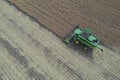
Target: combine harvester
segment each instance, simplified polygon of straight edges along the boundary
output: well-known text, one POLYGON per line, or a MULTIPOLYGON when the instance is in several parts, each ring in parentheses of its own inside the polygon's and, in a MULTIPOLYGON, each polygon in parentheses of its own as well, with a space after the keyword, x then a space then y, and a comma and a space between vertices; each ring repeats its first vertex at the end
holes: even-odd
POLYGON ((98 46, 99 42, 99 40, 91 33, 93 33, 92 30, 91 30, 87 28, 82 29, 78 27, 80 26, 75 26, 77 27, 68 35, 64 38, 64 42, 67 44, 68 44, 72 41, 74 41, 74 43, 78 45, 79 44, 80 44, 84 45, 86 50, 89 48, 91 49, 96 48, 100 49, 103 53, 103 49, 102 49, 98 46))

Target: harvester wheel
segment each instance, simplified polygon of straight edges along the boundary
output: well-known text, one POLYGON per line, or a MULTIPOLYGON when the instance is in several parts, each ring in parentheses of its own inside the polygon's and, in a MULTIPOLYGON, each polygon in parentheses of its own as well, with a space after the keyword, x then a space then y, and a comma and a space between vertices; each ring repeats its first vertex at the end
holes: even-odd
POLYGON ((76 44, 78 45, 79 43, 80 42, 76 40, 75 43, 76 44))

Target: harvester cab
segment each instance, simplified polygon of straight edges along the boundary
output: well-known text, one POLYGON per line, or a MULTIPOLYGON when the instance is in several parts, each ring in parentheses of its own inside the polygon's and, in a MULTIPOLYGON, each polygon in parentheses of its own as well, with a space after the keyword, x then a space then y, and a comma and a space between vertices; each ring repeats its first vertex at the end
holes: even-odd
POLYGON ((88 29, 89 28, 85 28, 83 29, 79 28, 79 26, 77 26, 69 35, 64 38, 64 42, 68 44, 73 40, 75 43, 76 44, 82 43, 81 44, 86 46, 92 49, 96 47, 97 48, 101 50, 102 51, 104 50, 102 49, 99 47, 98 48, 99 41, 93 34, 92 30, 88 29))

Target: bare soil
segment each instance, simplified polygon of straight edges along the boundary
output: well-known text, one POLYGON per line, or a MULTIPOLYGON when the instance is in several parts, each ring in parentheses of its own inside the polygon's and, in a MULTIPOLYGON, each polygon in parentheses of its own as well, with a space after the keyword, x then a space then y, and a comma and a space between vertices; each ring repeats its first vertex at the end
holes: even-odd
POLYGON ((49 29, 59 36, 61 37, 65 37, 76 25, 78 25, 82 28, 86 27, 86 26, 94 31, 95 35, 97 35, 101 42, 108 46, 112 46, 119 47, 120 45, 120 1, 118 0, 9 0, 10 2, 15 4, 17 6, 22 10, 28 14, 32 16, 36 19, 42 24, 49 29))

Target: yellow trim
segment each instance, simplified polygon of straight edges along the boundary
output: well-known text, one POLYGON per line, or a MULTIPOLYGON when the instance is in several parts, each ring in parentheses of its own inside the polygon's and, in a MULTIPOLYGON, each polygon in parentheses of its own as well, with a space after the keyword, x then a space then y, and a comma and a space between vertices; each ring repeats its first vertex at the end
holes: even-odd
POLYGON ((77 41, 74 42, 77 44, 79 44, 79 42, 77 41))

